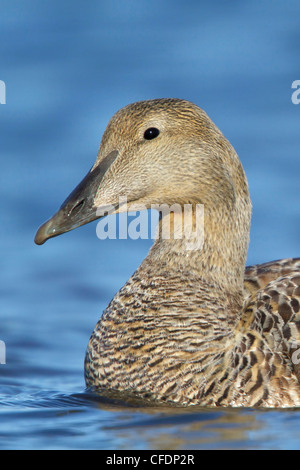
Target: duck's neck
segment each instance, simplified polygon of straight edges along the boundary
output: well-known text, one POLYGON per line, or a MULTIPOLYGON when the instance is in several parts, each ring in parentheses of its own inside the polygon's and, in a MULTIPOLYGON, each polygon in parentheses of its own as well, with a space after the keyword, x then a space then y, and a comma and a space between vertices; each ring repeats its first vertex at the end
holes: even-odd
POLYGON ((158 237, 145 261, 154 265, 157 273, 160 269, 180 272, 183 277, 191 278, 196 277, 228 293, 234 294, 243 291, 244 273, 249 240, 250 218, 249 209, 241 212, 241 208, 225 211, 212 210, 208 207, 193 205, 192 220, 192 232, 190 228, 181 230, 179 234, 172 228, 184 225, 183 215, 175 215, 171 221, 171 231, 170 238, 165 238, 164 225, 168 226, 170 221, 168 216, 162 217, 159 223, 158 237))

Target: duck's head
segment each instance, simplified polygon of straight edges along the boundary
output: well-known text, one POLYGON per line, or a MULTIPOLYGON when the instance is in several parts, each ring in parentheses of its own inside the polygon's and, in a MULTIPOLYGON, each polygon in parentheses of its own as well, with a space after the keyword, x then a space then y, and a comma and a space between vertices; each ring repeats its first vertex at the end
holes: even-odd
POLYGON ((88 223, 100 217, 99 210, 114 206, 116 212, 121 212, 120 198, 127 198, 127 203, 149 208, 153 204, 204 204, 206 214, 220 213, 220 222, 224 217, 224 213, 246 213, 245 223, 250 220, 250 203, 247 182, 241 165, 233 148, 203 110, 190 102, 177 99, 157 99, 130 104, 116 113, 108 124, 103 136, 96 162, 88 174, 69 196, 55 215, 38 230, 35 240, 36 244, 43 244, 46 240, 88 223))

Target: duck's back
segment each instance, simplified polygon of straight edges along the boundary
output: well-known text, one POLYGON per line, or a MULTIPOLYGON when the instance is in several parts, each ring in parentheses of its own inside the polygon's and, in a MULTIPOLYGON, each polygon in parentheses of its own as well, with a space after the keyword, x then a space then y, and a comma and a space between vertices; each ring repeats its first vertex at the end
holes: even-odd
POLYGON ((273 261, 262 264, 250 266, 246 267, 245 274, 245 280, 244 282, 246 290, 247 290, 252 294, 263 288, 272 281, 274 281, 281 277, 285 276, 289 276, 300 275, 300 258, 289 258, 285 259, 273 261))

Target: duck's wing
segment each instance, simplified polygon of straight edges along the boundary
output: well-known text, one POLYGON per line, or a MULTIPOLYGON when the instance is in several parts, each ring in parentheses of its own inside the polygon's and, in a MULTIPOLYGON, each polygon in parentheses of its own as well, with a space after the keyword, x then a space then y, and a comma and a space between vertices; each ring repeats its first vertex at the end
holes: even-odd
MULTIPOLYGON (((251 294, 245 303, 244 312, 240 325, 243 339, 239 347, 240 354, 243 350, 250 352, 254 366, 252 376, 256 365, 258 370, 265 369, 265 379, 269 378, 276 382, 281 392, 292 389, 291 380, 300 381, 300 258, 296 259, 286 259, 246 268, 245 277, 245 287, 251 294)), ((300 389, 298 384, 295 391, 300 399, 300 389)))

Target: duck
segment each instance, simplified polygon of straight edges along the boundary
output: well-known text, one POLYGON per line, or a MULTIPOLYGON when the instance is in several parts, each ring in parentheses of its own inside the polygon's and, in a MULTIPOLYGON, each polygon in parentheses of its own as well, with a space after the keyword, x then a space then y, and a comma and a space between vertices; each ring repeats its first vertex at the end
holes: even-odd
POLYGON ((190 101, 174 98, 161 98, 132 103, 119 110, 110 120, 104 132, 96 161, 89 172, 65 201, 55 215, 40 227, 34 241, 40 246, 47 240, 103 217, 108 213, 123 213, 131 206, 145 208, 176 206, 177 210, 166 212, 160 211, 157 234, 149 253, 133 275, 114 297, 100 318, 89 341, 85 358, 85 380, 87 388, 95 392, 108 391, 133 394, 146 401, 180 406, 285 408, 300 406, 300 258, 292 258, 246 267, 252 207, 246 175, 238 156, 231 144, 203 110, 190 101), (184 206, 189 207, 188 230, 184 230, 184 206), (163 225, 171 227, 168 236, 163 236, 163 225))

